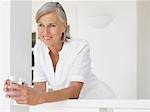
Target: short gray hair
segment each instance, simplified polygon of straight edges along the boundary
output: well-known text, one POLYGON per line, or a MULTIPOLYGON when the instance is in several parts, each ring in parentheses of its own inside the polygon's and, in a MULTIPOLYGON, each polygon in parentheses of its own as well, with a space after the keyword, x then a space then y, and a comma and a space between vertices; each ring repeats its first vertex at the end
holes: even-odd
MULTIPOLYGON (((63 8, 60 4, 61 3, 55 2, 48 2, 44 4, 43 4, 37 12, 36 15, 36 22, 37 24, 41 16, 42 17, 44 15, 45 15, 52 12, 56 12, 58 15, 61 21, 64 22, 66 21, 67 23, 67 17, 65 12, 63 8)), ((63 42, 68 41, 68 39, 72 38, 70 36, 69 30, 69 26, 68 25, 66 30, 62 35, 62 40, 63 42)))

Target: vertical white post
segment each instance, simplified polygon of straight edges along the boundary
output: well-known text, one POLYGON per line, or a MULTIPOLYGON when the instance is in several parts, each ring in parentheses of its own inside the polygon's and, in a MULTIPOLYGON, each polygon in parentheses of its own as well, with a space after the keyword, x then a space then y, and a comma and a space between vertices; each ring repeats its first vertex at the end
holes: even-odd
MULTIPOLYGON (((147 29, 148 33, 148 74, 150 74, 150 31, 149 33, 150 29, 150 1, 148 1, 148 31, 147 29)), ((148 80, 149 83, 147 87, 148 89, 148 98, 150 98, 150 75, 148 75, 148 78, 149 82, 148 80)))
POLYGON ((4 83, 4 81, 7 77, 8 74, 10 74, 10 1, 6 0, 8 1, 0 1, 0 111, 6 112, 10 112, 10 105, 9 100, 5 98, 5 95, 3 91, 2 91, 4 83))
MULTIPOLYGON (((28 1, 24 0, 26 1, 11 1, 11 7, 10 30, 10 74, 15 76, 16 77, 20 77, 26 82, 30 85, 31 83, 31 66, 32 68, 31 61, 31 42, 32 18, 32 1, 28 1)), ((29 108, 24 106, 20 106, 12 104, 11 103, 10 109, 11 107, 11 112, 28 112, 29 110, 29 108)))
POLYGON ((149 74, 150 72, 150 47, 149 49, 150 41, 150 36, 149 38, 150 34, 149 32, 150 28, 150 12, 149 8, 150 6, 150 2, 145 0, 145 1, 138 0, 137 5, 138 11, 137 9, 138 15, 138 44, 137 48, 138 46, 138 98, 147 99, 145 98, 150 98, 150 84, 149 86, 150 78, 149 74))

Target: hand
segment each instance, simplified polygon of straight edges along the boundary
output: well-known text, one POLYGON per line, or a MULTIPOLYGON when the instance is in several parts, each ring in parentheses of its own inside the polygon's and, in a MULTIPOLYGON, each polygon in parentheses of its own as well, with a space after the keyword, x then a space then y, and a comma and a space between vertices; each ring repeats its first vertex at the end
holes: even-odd
MULTIPOLYGON (((8 92, 6 91, 10 91, 10 88, 11 82, 8 78, 7 80, 5 80, 3 91, 8 92)), ((11 96, 6 96, 8 98, 11 96)))
POLYGON ((6 97, 10 97, 12 99, 16 101, 16 103, 21 104, 35 105, 37 104, 44 103, 44 97, 43 93, 44 94, 43 92, 35 91, 35 90, 31 88, 26 85, 21 85, 14 83, 13 82, 10 89, 6 91, 6 97))

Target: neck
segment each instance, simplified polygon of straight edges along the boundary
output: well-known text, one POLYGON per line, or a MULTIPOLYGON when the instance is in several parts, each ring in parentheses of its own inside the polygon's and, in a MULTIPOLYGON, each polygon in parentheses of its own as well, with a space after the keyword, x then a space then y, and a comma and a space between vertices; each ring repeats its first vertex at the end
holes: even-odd
POLYGON ((63 46, 63 43, 61 42, 53 46, 48 47, 48 48, 52 54, 58 54, 59 50, 60 52, 63 46))

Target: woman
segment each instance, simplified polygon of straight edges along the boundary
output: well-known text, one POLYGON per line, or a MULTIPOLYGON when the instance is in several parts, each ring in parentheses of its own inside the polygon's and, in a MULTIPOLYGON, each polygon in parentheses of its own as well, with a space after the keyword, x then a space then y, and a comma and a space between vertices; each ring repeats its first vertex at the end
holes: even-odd
POLYGON ((11 82, 7 79, 5 86, 6 96, 11 98, 15 100, 19 104, 27 104, 32 105, 44 103, 49 102, 53 102, 68 99, 86 98, 91 99, 95 99, 114 98, 112 91, 105 84, 101 82, 92 74, 91 69, 90 50, 87 41, 79 39, 71 39, 68 34, 68 30, 67 19, 65 12, 62 6, 57 2, 48 2, 43 5, 38 11, 36 15, 36 21, 38 25, 38 36, 39 38, 34 48, 35 63, 34 76, 34 88, 31 88, 26 85, 19 85, 14 83, 10 86, 9 83, 11 82), (46 82, 49 82, 53 90, 46 92, 46 82), (13 90, 14 91, 10 91, 10 89, 13 90))

